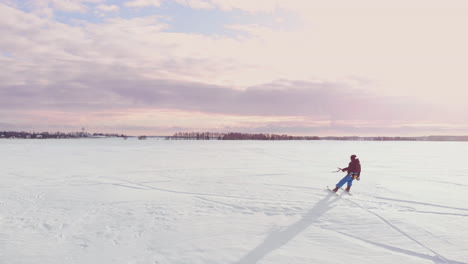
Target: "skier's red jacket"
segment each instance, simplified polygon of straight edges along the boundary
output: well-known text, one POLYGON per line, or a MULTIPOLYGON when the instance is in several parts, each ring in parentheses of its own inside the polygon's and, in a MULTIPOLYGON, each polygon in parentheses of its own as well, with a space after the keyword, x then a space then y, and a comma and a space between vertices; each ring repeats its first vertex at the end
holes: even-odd
POLYGON ((343 168, 342 171, 348 171, 350 173, 357 173, 358 177, 359 175, 360 177, 361 167, 359 159, 355 158, 357 159, 352 160, 349 164, 347 168, 343 168))

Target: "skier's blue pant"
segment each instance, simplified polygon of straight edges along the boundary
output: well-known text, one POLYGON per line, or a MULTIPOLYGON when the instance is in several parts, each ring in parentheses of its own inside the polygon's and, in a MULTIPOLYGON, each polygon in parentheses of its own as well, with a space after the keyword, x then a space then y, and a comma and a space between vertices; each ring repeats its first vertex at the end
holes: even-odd
POLYGON ((352 183, 354 179, 353 180, 353 176, 352 173, 348 173, 336 186, 337 188, 341 188, 346 182, 347 184, 347 186, 350 187, 352 186, 352 183))

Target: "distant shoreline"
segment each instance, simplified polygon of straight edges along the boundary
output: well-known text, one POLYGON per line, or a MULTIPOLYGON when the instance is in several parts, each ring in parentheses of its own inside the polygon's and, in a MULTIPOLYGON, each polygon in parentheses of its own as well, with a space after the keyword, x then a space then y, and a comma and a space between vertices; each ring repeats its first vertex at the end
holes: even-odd
POLYGON ((123 138, 121 139, 136 138, 142 140, 154 138, 169 140, 251 140, 274 141, 303 140, 316 140, 359 141, 437 141, 464 142, 468 141, 468 136, 457 136, 437 135, 412 137, 396 136, 392 137, 386 136, 368 136, 364 137, 358 136, 327 136, 323 137, 315 136, 293 136, 284 134, 252 133, 217 133, 203 132, 177 133, 171 136, 148 136, 144 135, 138 136, 129 136, 124 134, 108 133, 95 133, 77 132, 67 133, 57 132, 53 133, 47 132, 28 132, 6 131, 0 131, 0 139, 67 139, 90 138, 100 139, 101 138, 123 138))

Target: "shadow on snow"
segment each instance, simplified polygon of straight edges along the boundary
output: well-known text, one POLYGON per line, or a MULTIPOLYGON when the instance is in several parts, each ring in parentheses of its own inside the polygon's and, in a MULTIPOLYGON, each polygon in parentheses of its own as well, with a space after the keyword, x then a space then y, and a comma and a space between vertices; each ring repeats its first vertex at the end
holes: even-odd
POLYGON ((312 208, 298 221, 282 230, 271 233, 263 242, 237 262, 237 264, 247 264, 256 263, 270 253, 286 244, 306 229, 320 218, 324 214, 332 208, 332 204, 339 200, 339 197, 332 193, 330 193, 321 200, 312 208))

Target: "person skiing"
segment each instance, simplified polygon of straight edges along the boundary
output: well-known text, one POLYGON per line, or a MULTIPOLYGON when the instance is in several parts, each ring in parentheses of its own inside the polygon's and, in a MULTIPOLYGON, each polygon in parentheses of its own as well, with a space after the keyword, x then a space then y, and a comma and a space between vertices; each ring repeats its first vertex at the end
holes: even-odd
POLYGON ((353 180, 360 180, 361 165, 359 159, 355 156, 357 155, 351 155, 350 157, 351 161, 348 166, 347 168, 343 168, 343 169, 339 168, 338 172, 339 171, 347 172, 347 175, 337 183, 335 189, 334 187, 333 192, 337 192, 346 182, 347 186, 346 191, 349 192, 352 185, 353 180))

